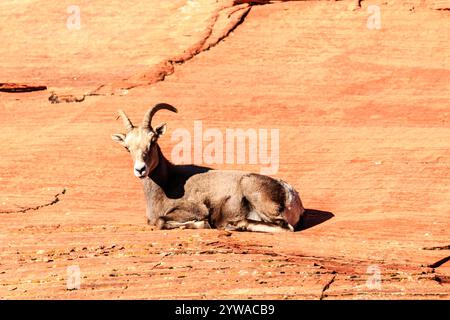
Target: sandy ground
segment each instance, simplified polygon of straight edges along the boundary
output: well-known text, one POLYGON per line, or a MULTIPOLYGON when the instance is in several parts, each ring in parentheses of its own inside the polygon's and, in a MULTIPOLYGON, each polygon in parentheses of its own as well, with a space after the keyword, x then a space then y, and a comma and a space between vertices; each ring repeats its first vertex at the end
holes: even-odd
MULTIPOLYGON (((449 235, 450 197, 450 14, 444 1, 379 1, 381 29, 368 30, 368 3, 364 1, 361 9, 351 10, 349 1, 300 1, 248 6, 224 1, 149 1, 131 6, 121 1, 109 1, 105 8, 100 1, 80 1, 81 30, 66 29, 67 9, 72 1, 61 1, 52 6, 41 0, 0 1, 0 82, 10 85, 47 86, 47 90, 20 93, 0 92, 0 299, 176 298, 331 299, 450 299, 449 235), (175 143, 170 136, 176 128, 193 129, 194 120, 202 120, 204 128, 280 129, 280 152, 278 176, 296 186, 308 211, 304 230, 287 234, 230 233, 214 230, 186 230, 158 231, 145 224, 145 204, 140 182, 133 176, 130 156, 110 140, 111 133, 124 131, 115 111, 122 107, 132 119, 139 122, 147 108, 162 100, 178 107, 180 114, 159 113, 155 122, 168 121, 169 130, 159 143, 168 158, 175 143), (81 278, 80 290, 66 290, 72 265, 80 269, 81 278), (53 91, 62 103, 52 103, 47 99, 53 91), (66 103, 75 97, 84 101, 66 103), (379 273, 381 282, 373 281, 379 273)), ((261 165, 247 164, 219 165, 215 168, 260 171, 261 165)))

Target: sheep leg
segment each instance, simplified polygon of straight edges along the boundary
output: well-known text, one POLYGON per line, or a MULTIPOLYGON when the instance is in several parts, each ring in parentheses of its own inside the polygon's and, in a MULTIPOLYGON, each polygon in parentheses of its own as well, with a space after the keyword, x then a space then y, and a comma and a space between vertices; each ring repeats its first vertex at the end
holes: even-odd
POLYGON ((156 223, 156 227, 159 229, 173 229, 177 228, 198 229, 210 229, 211 227, 206 219, 200 219, 203 218, 190 211, 176 208, 169 213, 164 216, 159 217, 156 223))
POLYGON ((171 221, 166 221, 161 225, 157 227, 160 229, 174 229, 178 228, 185 229, 183 228, 190 229, 209 229, 211 228, 208 222, 206 221, 189 221, 185 222, 171 221))
POLYGON ((293 231, 293 229, 281 226, 277 224, 268 223, 260 221, 256 221, 247 219, 245 219, 233 224, 228 224, 225 228, 226 230, 235 231, 248 231, 253 232, 276 233, 293 231))

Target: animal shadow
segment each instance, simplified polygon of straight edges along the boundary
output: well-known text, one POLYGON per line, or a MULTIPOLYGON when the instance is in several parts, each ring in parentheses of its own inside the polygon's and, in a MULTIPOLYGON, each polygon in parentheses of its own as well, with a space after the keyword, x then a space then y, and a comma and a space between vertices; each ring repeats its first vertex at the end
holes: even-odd
POLYGON ((320 224, 334 217, 334 214, 330 212, 312 209, 305 209, 304 215, 301 221, 296 225, 295 230, 296 231, 300 231, 308 229, 320 224))

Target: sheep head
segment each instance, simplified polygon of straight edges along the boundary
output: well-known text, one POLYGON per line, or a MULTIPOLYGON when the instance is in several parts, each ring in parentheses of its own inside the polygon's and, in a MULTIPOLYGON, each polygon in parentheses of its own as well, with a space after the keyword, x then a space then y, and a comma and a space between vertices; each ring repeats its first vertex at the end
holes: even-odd
POLYGON ((145 115, 141 126, 136 127, 122 110, 117 111, 122 119, 127 132, 124 135, 123 133, 113 134, 112 139, 124 147, 130 153, 134 163, 134 175, 139 178, 147 177, 158 165, 159 159, 157 144, 158 138, 165 133, 167 126, 165 123, 159 125, 155 128, 152 127, 152 119, 156 112, 160 110, 165 109, 176 113, 177 109, 169 104, 163 103, 159 103, 147 111, 145 115))

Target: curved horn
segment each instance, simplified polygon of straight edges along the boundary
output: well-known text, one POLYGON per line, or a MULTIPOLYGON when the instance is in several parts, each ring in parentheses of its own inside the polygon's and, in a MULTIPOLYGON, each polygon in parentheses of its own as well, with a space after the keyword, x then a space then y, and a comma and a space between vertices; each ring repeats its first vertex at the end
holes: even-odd
POLYGON ((165 109, 173 112, 176 113, 178 112, 176 108, 169 104, 165 103, 160 103, 155 105, 152 109, 148 110, 144 117, 142 127, 150 129, 148 130, 154 131, 151 125, 152 119, 156 112, 160 110, 165 109))
POLYGON ((123 110, 118 110, 119 115, 122 119, 125 127, 126 127, 127 132, 130 132, 134 127, 134 126, 130 120, 124 112, 123 110))

